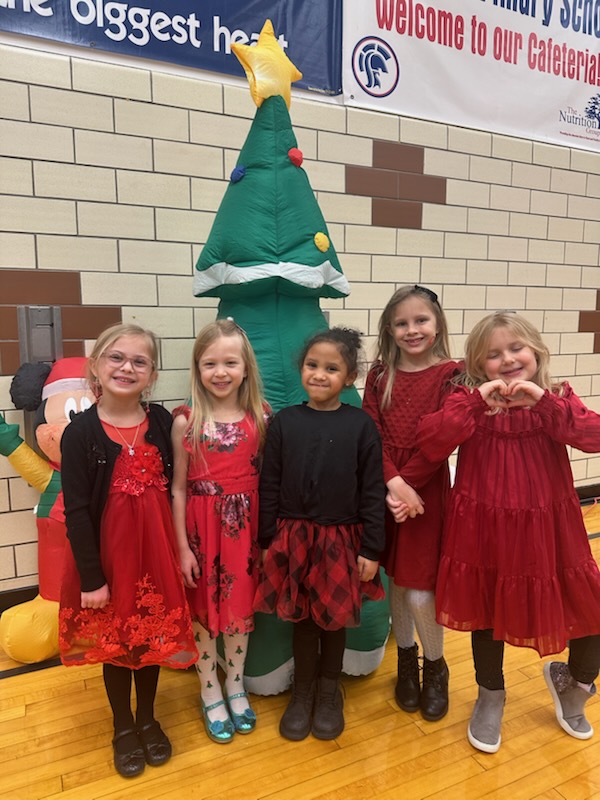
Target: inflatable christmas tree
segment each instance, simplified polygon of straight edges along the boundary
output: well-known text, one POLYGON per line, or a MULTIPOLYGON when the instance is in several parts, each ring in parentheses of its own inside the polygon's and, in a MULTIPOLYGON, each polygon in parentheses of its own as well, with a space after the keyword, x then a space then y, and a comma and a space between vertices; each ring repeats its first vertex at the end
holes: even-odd
MULTIPOLYGON (((305 399, 296 362, 297 353, 303 342, 316 331, 329 327, 319 306, 319 297, 344 297, 350 292, 321 212, 304 169, 288 111, 291 82, 302 77, 277 43, 271 22, 266 21, 256 46, 232 45, 232 49, 244 66, 258 110, 217 214, 212 229, 196 266, 194 295, 220 297, 219 317, 231 316, 247 333, 255 350, 269 401, 275 411, 305 399)), ((343 399, 359 405, 358 395, 354 391, 343 399)))
MULTIPOLYGON (((258 109, 205 245, 198 260, 194 277, 194 295, 220 297, 218 317, 232 317, 247 333, 257 356, 267 399, 274 411, 305 400, 297 360, 303 343, 316 332, 329 327, 319 305, 320 297, 339 298, 350 293, 323 217, 302 164, 302 152, 298 149, 288 110, 291 97, 291 83, 303 77, 278 45, 271 22, 267 19, 255 46, 233 44, 232 49, 246 71, 252 96, 258 109)), ((290 684, 292 671, 291 625, 271 616, 256 614, 245 669, 245 688, 258 695, 282 692, 290 684)), ((353 675, 366 674, 380 665, 389 630, 389 611, 387 601, 364 604, 360 628, 348 631, 343 671, 353 675)), ((342 394, 342 401, 360 406, 360 399, 354 386, 342 394)))

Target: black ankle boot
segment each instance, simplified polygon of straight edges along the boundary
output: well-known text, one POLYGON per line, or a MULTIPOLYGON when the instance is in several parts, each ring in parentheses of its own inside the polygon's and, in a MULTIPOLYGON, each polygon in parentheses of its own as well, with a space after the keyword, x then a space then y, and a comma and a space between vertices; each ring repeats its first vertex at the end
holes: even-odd
POLYGON ((445 659, 441 657, 433 662, 424 657, 423 670, 423 684, 420 703, 422 716, 429 721, 437 721, 444 717, 448 710, 448 689, 449 671, 445 659))
POLYGON ((312 725, 312 734, 317 738, 323 740, 332 740, 342 733, 345 723, 343 713, 343 699, 338 680, 323 676, 319 678, 312 725))
POLYGON ((311 729, 313 708, 315 693, 315 681, 294 681, 292 688, 292 694, 288 705, 280 721, 279 729, 281 736, 294 741, 300 741, 307 737, 311 729))
POLYGON ((420 705, 420 692, 418 658, 418 645, 415 643, 412 647, 406 648, 398 647, 398 677, 395 689, 395 697, 398 704, 402 710, 412 713, 418 710, 420 705))

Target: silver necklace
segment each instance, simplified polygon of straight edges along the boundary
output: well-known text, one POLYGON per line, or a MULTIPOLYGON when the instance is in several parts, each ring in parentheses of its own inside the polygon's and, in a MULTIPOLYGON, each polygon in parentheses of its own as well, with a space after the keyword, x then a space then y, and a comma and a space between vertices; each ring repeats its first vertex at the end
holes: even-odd
POLYGON ((103 411, 104 415, 107 421, 116 432, 124 444, 127 449, 129 456, 134 456, 134 449, 137 439, 138 434, 143 420, 138 423, 132 443, 128 443, 122 434, 120 430, 110 419, 108 415, 104 409, 103 411))

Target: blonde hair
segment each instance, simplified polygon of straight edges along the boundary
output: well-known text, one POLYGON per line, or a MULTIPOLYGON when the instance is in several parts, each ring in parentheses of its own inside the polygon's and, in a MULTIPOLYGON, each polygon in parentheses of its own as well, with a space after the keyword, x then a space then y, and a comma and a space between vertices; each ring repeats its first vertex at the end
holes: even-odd
POLYGON ((444 361, 451 359, 447 322, 443 311, 434 292, 424 287, 414 285, 400 287, 395 291, 383 310, 379 321, 376 360, 380 361, 384 367, 379 379, 386 375, 387 380, 382 399, 382 409, 390 406, 396 372, 400 367, 402 354, 393 337, 391 330, 392 319, 396 306, 413 296, 417 297, 427 304, 435 318, 438 332, 431 349, 433 355, 444 361))
POLYGON ((198 363, 206 349, 215 341, 222 337, 239 337, 241 344, 241 355, 244 363, 246 374, 238 390, 238 401, 241 409, 246 412, 250 412, 259 435, 261 447, 264 442, 266 431, 264 416, 264 401, 259 371, 255 355, 247 335, 232 319, 219 319, 205 326, 197 335, 192 352, 191 375, 191 411, 185 435, 190 437, 193 454, 197 458, 201 457, 201 440, 205 428, 214 429, 214 413, 211 395, 201 383, 198 363))
POLYGON ((116 323, 104 330, 98 337, 86 364, 86 377, 92 392, 98 400, 103 392, 97 377, 92 370, 105 351, 113 345, 118 339, 128 336, 142 337, 146 339, 150 358, 152 362, 152 373, 155 373, 158 360, 158 340, 153 332, 133 323, 116 323))
POLYGON ((465 372, 459 378, 460 383, 470 387, 478 387, 489 380, 485 371, 485 366, 491 337, 497 328, 506 328, 534 352, 537 363, 537 371, 531 380, 545 390, 556 390, 559 384, 552 380, 549 370, 549 351, 539 332, 531 322, 522 316, 512 312, 500 311, 489 315, 477 322, 468 336, 465 346, 465 372))

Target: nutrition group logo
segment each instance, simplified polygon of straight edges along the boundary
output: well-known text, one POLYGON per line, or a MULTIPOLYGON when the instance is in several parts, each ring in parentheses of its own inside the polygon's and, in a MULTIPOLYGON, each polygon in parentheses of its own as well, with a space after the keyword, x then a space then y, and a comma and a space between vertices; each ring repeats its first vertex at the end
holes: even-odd
POLYGON ((368 36, 360 40, 355 46, 352 56, 352 68, 355 79, 364 92, 374 97, 386 97, 394 91, 399 82, 400 70, 398 60, 392 48, 383 40, 374 36, 368 36))
POLYGON ((569 104, 566 108, 559 109, 558 115, 559 127, 560 133, 564 136, 596 141, 600 142, 600 93, 590 97, 586 106, 583 111, 569 104))

